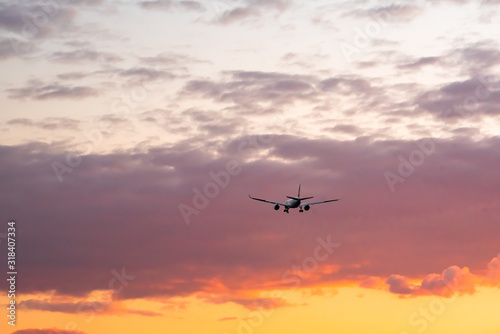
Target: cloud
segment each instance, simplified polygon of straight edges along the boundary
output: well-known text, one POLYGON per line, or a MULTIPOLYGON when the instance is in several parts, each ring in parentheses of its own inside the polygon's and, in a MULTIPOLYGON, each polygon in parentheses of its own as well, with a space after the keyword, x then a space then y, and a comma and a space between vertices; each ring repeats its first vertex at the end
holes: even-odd
POLYGON ((354 125, 348 124, 338 124, 333 127, 324 129, 333 132, 343 133, 359 135, 363 134, 362 129, 354 125))
POLYGON ((244 307, 249 310, 253 311, 261 309, 266 309, 266 310, 289 306, 293 305, 289 303, 289 302, 282 298, 240 298, 221 296, 215 297, 207 297, 206 300, 212 303, 218 304, 222 304, 230 302, 240 305, 244 307))
MULTIPOLYGON (((381 277, 371 276, 366 279, 360 283, 360 287, 371 289, 378 289, 380 290, 384 288, 387 281, 384 281, 381 277)), ((395 281, 399 279, 397 277, 393 277, 391 281, 395 281)))
POLYGON ((392 275, 386 280, 386 284, 390 285, 389 286, 389 291, 393 293, 400 294, 412 294, 413 290, 407 278, 404 277, 400 275, 392 275))
POLYGON ((87 301, 58 303, 46 300, 38 300, 30 299, 19 302, 19 307, 23 309, 42 311, 63 313, 72 314, 112 314, 116 315, 125 314, 132 314, 151 317, 160 316, 163 314, 146 310, 138 310, 125 308, 116 302, 110 301, 87 301))
POLYGON ((197 12, 203 11, 205 10, 204 5, 203 7, 202 3, 195 1, 180 1, 179 4, 182 7, 188 10, 195 11, 199 11, 197 12))
POLYGON ((410 63, 409 63, 397 66, 402 69, 419 69, 427 65, 431 65, 435 64, 439 62, 441 58, 437 57, 430 56, 428 57, 422 57, 410 63))
POLYGON ((83 313, 90 313, 103 312, 109 310, 109 303, 107 303, 96 301, 90 302, 68 303, 55 303, 44 300, 38 300, 28 299, 20 302, 19 306, 24 309, 54 312, 74 314, 83 313))
POLYGON ((174 75, 167 72, 151 68, 139 67, 133 67, 135 68, 130 68, 126 70, 121 71, 119 74, 124 77, 129 77, 146 78, 151 79, 166 78, 171 79, 175 77, 174 75))
POLYGON ((23 40, 43 39, 57 36, 57 32, 72 27, 77 13, 74 8, 60 5, 56 2, 23 2, 5 1, 0 4, 0 27, 14 34, 23 40))
MULTIPOLYGON (((481 41, 461 49, 457 50, 459 59, 458 61, 466 64, 465 68, 472 75, 477 75, 482 73, 486 73, 496 66, 500 64, 500 53, 497 42, 481 41)), ((453 54, 449 56, 453 58, 453 54)))
POLYGON ((28 329, 18 330, 11 333, 14 334, 85 334, 85 332, 79 331, 68 330, 64 330, 53 328, 51 329, 28 329))
POLYGON ((0 37, 0 60, 2 60, 17 56, 25 56, 31 53, 35 50, 35 47, 19 40, 14 38, 6 39, 0 37))
POLYGON ((175 1, 165 0, 157 0, 155 1, 144 1, 139 3, 139 7, 146 9, 161 9, 166 10, 164 9, 169 9, 173 6, 174 2, 175 1))
POLYGON ((232 102, 243 107, 251 108, 252 106, 272 103, 274 105, 290 104, 298 100, 312 100, 317 94, 312 77, 272 72, 260 72, 234 71, 225 73, 229 76, 229 80, 225 80, 218 82, 207 80, 194 80, 188 81, 181 93, 182 96, 197 96, 212 99, 219 102, 232 102))
MULTIPOLYGON (((221 77, 210 79, 201 78, 187 81, 178 95, 179 100, 207 99, 223 106, 224 110, 232 110, 242 114, 269 116, 282 114, 284 107, 292 107, 300 103, 308 103, 311 109, 319 112, 308 115, 308 120, 326 123, 331 122, 331 117, 326 117, 326 112, 339 111, 334 116, 349 115, 365 112, 376 114, 383 113, 386 117, 393 109, 399 110, 404 106, 413 107, 407 99, 403 102, 397 101, 392 90, 399 90, 403 89, 401 85, 394 87, 380 85, 381 79, 370 79, 352 75, 327 76, 292 74, 294 73, 253 71, 229 71, 221 73, 221 77)), ((294 119, 287 119, 286 123, 281 123, 293 127, 294 119)), ((288 118, 285 112, 282 119, 288 118)))
POLYGON ((151 66, 172 66, 176 68, 179 68, 186 65, 190 63, 208 63, 208 62, 193 57, 189 55, 168 52, 164 52, 156 55, 156 56, 139 57, 141 64, 145 64, 151 66))
POLYGON ((443 52, 441 55, 425 56, 413 59, 405 59, 402 64, 400 60, 395 60, 400 63, 397 67, 398 69, 413 70, 421 70, 426 66, 435 66, 438 70, 443 70, 448 72, 453 71, 459 76, 467 76, 472 77, 483 76, 487 73, 496 73, 495 69, 500 63, 500 52, 496 41, 487 40, 483 40, 477 42, 459 46, 443 52))
POLYGON ((45 84, 39 81, 30 81, 27 86, 20 88, 11 88, 6 91, 10 93, 8 96, 13 99, 30 99, 37 100, 60 99, 81 99, 99 95, 97 90, 91 87, 83 86, 74 86, 74 87, 58 84, 60 83, 45 84))
POLYGON ((319 88, 324 91, 329 92, 335 92, 338 94, 365 94, 369 92, 371 87, 370 82, 364 79, 359 78, 339 77, 333 77, 321 81, 319 84, 319 88))
POLYGON ((195 1, 182 1, 160 0, 156 0, 154 1, 143 1, 139 3, 140 7, 147 10, 169 10, 175 8, 179 8, 198 12, 206 10, 201 2, 195 1))
POLYGON ((478 76, 478 77, 465 80, 448 83, 442 86, 437 90, 429 90, 416 97, 415 103, 422 109, 440 118, 466 118, 476 116, 492 114, 494 115, 498 113, 500 101, 500 83, 497 78, 490 76, 478 76))
POLYGON ((80 80, 86 78, 89 74, 84 73, 80 72, 70 72, 66 73, 58 74, 57 78, 64 80, 80 80))
POLYGON ((375 20, 376 22, 380 21, 385 22, 402 22, 406 23, 408 22, 417 16, 423 13, 423 8, 419 6, 415 5, 410 5, 390 4, 392 5, 384 6, 374 7, 366 9, 358 9, 350 11, 344 14, 344 16, 375 20))
POLYGON ((271 11, 275 11, 281 13, 286 10, 288 6, 287 2, 280 0, 247 0, 244 6, 229 9, 224 12, 217 18, 215 22, 226 25, 229 24, 239 23, 247 20, 260 17, 266 13, 271 11))
MULTIPOLYGON (((462 293, 472 293, 470 275, 484 269, 492 254, 498 254, 498 161, 500 154, 499 137, 476 142, 465 139, 435 140, 436 149, 392 194, 384 177, 384 171, 397 172, 400 154, 406 158, 419 147, 415 141, 390 141, 313 139, 296 136, 272 135, 266 137, 244 136, 224 140, 188 141, 142 150, 80 156, 79 162, 69 158, 64 146, 37 144, 0 147, 2 193, 0 199, 9 210, 2 213, 4 220, 15 218, 23 224, 24 247, 19 249, 18 258, 24 265, 23 291, 27 294, 47 291, 82 298, 95 290, 115 290, 116 300, 153 297, 164 299, 203 294, 250 308, 257 299, 247 293, 261 289, 289 288, 284 279, 292 279, 303 287, 334 285, 348 280, 364 282, 369 276, 390 278, 390 291, 411 295, 444 294, 443 280, 453 281, 462 293), (296 192, 298 182, 302 180, 302 194, 318 200, 341 197, 343 201, 313 207, 308 213, 292 212, 288 215, 274 211, 271 205, 250 201, 248 194, 278 201, 296 192), (342 246, 308 273, 319 239, 330 236, 342 246), (187 225, 179 208, 180 203, 198 208, 187 225), (234 175, 226 176, 227 165, 234 160, 242 169, 234 175), (54 163, 66 166, 60 183, 53 168, 54 163), (211 197, 196 195, 216 189, 218 181, 221 185, 211 197), (119 281, 116 276, 123 272, 134 279, 119 281), (441 247, 451 239, 462 247, 441 247), (134 240, 148 240, 140 247, 132 247, 134 240), (419 284, 412 286, 414 277, 423 277, 419 284), (47 230, 53 231, 45 238, 39 238, 47 230), (427 274, 447 268, 442 274, 427 274)), ((32 306, 63 310, 71 306, 60 302, 50 306, 31 302, 32 306)), ((169 117, 165 110, 149 117, 169 117)), ((372 278, 365 286, 377 286, 372 278)))
POLYGON ((24 118, 19 118, 10 120, 6 123, 9 125, 17 125, 31 127, 40 128, 46 130, 66 129, 71 130, 79 130, 80 126, 80 122, 79 121, 67 118, 62 118, 55 117, 51 118, 46 118, 40 121, 35 121, 30 119, 24 118))
POLYGON ((449 296, 454 293, 465 294, 463 293, 472 294, 475 292, 475 280, 474 275, 472 275, 467 267, 461 268, 457 266, 452 266, 443 271, 441 275, 434 274, 428 275, 423 280, 419 289, 421 294, 429 294, 449 296))
POLYGON ((85 49, 77 49, 79 50, 67 51, 62 51, 54 52, 51 56, 52 60, 63 63, 68 63, 91 62, 96 62, 98 61, 107 63, 110 62, 117 62, 122 60, 122 58, 113 54, 104 52, 98 52, 93 50, 85 49))
POLYGON ((435 274, 430 274, 425 277, 420 284, 410 284, 408 278, 398 275, 392 275, 385 281, 389 286, 389 291, 396 294, 407 295, 435 295, 449 297, 456 293, 460 294, 472 294, 476 292, 475 286, 477 282, 477 278, 469 272, 468 267, 460 268, 457 266, 452 266, 444 270, 441 275, 435 274))
MULTIPOLYGON (((455 294, 463 295, 464 294, 474 294, 477 290, 478 286, 500 286, 500 254, 487 264, 487 271, 483 274, 472 274, 467 267, 450 266, 440 274, 427 274, 420 283, 410 283, 409 278, 399 275, 390 275, 385 282, 388 286, 389 291, 396 294, 417 296, 426 295, 436 295, 446 297, 450 297, 455 294)), ((360 284, 361 287, 373 289, 380 289, 380 282, 383 278, 371 276, 360 284)))
POLYGON ((499 254, 488 263, 487 268, 488 268, 487 277, 489 281, 492 285, 499 286, 500 286, 500 254, 499 254))

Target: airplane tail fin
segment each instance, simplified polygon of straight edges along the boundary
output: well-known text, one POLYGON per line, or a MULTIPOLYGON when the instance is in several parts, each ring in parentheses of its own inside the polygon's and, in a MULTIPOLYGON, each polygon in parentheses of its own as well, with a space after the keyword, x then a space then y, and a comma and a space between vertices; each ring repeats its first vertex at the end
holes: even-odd
POLYGON ((297 197, 287 196, 287 198, 298 200, 300 201, 301 200, 310 199, 314 197, 307 197, 301 198, 300 195, 300 187, 301 187, 299 183, 298 194, 298 196, 297 197))

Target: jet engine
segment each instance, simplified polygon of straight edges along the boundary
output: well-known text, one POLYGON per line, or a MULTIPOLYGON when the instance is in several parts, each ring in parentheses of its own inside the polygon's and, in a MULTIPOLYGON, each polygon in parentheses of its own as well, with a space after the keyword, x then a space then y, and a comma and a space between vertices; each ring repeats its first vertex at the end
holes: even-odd
POLYGON ((277 203, 274 207, 275 210, 279 210, 279 206, 277 203))
POLYGON ((302 208, 306 211, 308 211, 310 208, 310 206, 308 205, 306 205, 302 208))

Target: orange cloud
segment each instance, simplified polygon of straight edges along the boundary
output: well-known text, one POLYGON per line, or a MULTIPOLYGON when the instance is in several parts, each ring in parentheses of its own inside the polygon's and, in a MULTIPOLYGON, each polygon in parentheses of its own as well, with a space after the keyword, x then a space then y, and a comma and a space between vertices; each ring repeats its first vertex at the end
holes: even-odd
POLYGON ((498 286, 500 285, 500 254, 499 254, 489 262, 487 266, 488 270, 487 277, 487 279, 491 285, 498 286))
POLYGON ((455 293, 464 294, 472 294, 476 291, 475 286, 477 282, 476 276, 470 273, 468 267, 460 268, 457 266, 452 266, 444 270, 441 275, 433 274, 428 275, 425 277, 417 291, 422 294, 428 294, 444 296, 450 296, 455 293))
POLYGON ((375 289, 379 290, 384 289, 385 285, 385 281, 382 278, 374 276, 370 276, 361 283, 360 286, 364 288, 375 289))
MULTIPOLYGON (((451 266, 446 269, 440 274, 429 274, 424 277, 420 283, 412 283, 410 278, 400 275, 394 274, 389 276, 385 281, 389 291, 396 294, 417 296, 422 295, 434 295, 446 297, 450 297, 455 294, 475 294, 477 286, 486 285, 500 286, 500 254, 488 263, 486 273, 483 275, 471 273, 468 267, 451 266)), ((381 289, 383 284, 383 279, 379 277, 371 276, 360 284, 361 287, 372 289, 381 289)))
POLYGON ((400 275, 392 275, 385 281, 389 286, 389 291, 396 294, 419 295, 435 295, 449 297, 456 293, 461 294, 472 294, 476 291, 475 286, 479 282, 479 278, 475 275, 471 274, 467 267, 461 268, 457 266, 451 266, 442 272, 442 274, 432 274, 426 275, 420 284, 411 284, 408 278, 400 275))

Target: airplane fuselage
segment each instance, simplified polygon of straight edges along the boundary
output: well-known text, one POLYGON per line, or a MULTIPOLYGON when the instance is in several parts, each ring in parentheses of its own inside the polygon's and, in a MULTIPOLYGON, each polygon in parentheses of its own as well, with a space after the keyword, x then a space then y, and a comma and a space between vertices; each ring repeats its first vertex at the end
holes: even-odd
POLYGON ((300 200, 290 199, 289 199, 285 202, 286 206, 286 207, 291 208, 296 208, 300 206, 301 201, 300 200))

